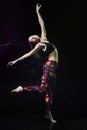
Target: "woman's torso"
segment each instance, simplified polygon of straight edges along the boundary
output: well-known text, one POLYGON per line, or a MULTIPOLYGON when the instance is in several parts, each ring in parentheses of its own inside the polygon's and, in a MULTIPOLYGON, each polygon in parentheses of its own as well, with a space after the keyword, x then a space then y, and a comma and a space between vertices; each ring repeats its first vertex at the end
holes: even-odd
POLYGON ((45 45, 45 49, 44 47, 43 51, 47 57, 48 60, 55 61, 57 64, 58 62, 58 51, 54 44, 49 42, 43 42, 41 43, 45 45))

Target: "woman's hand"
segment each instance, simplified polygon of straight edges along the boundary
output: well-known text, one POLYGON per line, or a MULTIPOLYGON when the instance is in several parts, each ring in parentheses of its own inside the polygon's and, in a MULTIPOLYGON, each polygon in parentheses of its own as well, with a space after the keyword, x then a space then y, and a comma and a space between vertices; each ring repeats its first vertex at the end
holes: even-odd
POLYGON ((15 60, 16 61, 12 61, 7 64, 7 66, 11 66, 15 64, 17 61, 15 60))
POLYGON ((42 5, 38 3, 36 6, 36 12, 38 12, 40 10, 41 6, 42 5))

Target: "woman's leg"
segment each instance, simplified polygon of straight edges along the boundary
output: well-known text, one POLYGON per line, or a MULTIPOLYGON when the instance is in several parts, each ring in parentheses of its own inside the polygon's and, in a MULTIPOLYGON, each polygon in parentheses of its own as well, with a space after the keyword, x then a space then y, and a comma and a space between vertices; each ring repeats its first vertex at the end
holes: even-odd
POLYGON ((45 117, 49 119, 50 119, 51 122, 56 123, 56 120, 53 119, 51 111, 52 103, 53 90, 52 90, 54 85, 55 79, 55 73, 50 71, 50 67, 46 66, 48 67, 45 66, 43 73, 41 85, 39 88, 40 93, 41 92, 45 92, 45 96, 46 108, 46 112, 45 117))
POLYGON ((57 122, 53 119, 51 111, 52 101, 52 94, 53 96, 52 91, 53 85, 55 81, 55 73, 50 71, 50 65, 49 67, 45 65, 43 68, 43 72, 42 81, 40 87, 38 86, 30 86, 24 87, 20 86, 10 92, 20 92, 25 90, 26 91, 36 91, 36 90, 42 93, 46 93, 45 98, 45 100, 47 108, 45 116, 46 118, 50 119, 50 121, 55 123, 57 122))
POLYGON ((27 87, 18 86, 17 88, 12 90, 11 92, 16 92, 29 91, 38 91, 39 86, 25 86, 27 87))
POLYGON ((52 112, 51 114, 52 101, 52 94, 48 92, 47 94, 46 92, 45 99, 47 110, 46 111, 45 118, 49 119, 52 123, 56 123, 57 121, 53 119, 52 112))

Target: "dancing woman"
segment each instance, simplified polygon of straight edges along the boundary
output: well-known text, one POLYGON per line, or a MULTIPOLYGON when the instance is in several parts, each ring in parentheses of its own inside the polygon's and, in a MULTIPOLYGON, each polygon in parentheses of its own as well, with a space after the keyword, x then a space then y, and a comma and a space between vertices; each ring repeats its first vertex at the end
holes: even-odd
POLYGON ((42 80, 40 86, 30 86, 22 87, 24 86, 19 86, 15 89, 14 89, 10 92, 14 92, 29 91, 37 91, 45 94, 45 100, 47 107, 45 117, 49 119, 50 119, 50 121, 55 123, 57 121, 55 120, 54 120, 51 112, 52 100, 53 94, 53 90, 56 79, 56 71, 58 63, 58 51, 54 44, 52 43, 47 39, 46 32, 45 24, 41 15, 40 12, 41 5, 39 4, 37 4, 36 7, 36 12, 38 19, 41 29, 41 36, 35 35, 33 35, 28 38, 29 43, 31 47, 31 51, 30 51, 19 58, 15 60, 8 63, 8 66, 11 66, 22 60, 23 60, 33 55, 37 55, 37 54, 41 56, 42 55, 44 55, 47 59, 43 65, 43 71, 42 80))

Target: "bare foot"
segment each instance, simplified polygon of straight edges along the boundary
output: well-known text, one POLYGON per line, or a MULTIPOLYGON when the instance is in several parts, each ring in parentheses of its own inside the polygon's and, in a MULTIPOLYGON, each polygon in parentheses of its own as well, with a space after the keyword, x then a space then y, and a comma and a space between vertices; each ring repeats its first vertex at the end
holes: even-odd
POLYGON ((57 121, 53 119, 51 112, 50 110, 48 113, 47 111, 47 115, 46 113, 45 118, 49 119, 52 123, 57 123, 57 121))
POLYGON ((23 88, 24 87, 21 86, 17 87, 17 88, 12 90, 11 92, 19 92, 23 91, 23 88))
POLYGON ((51 119, 52 124, 53 123, 57 123, 57 121, 53 119, 51 119))
POLYGON ((49 119, 52 123, 56 123, 58 122, 51 117, 47 115, 45 115, 45 118, 49 119))

